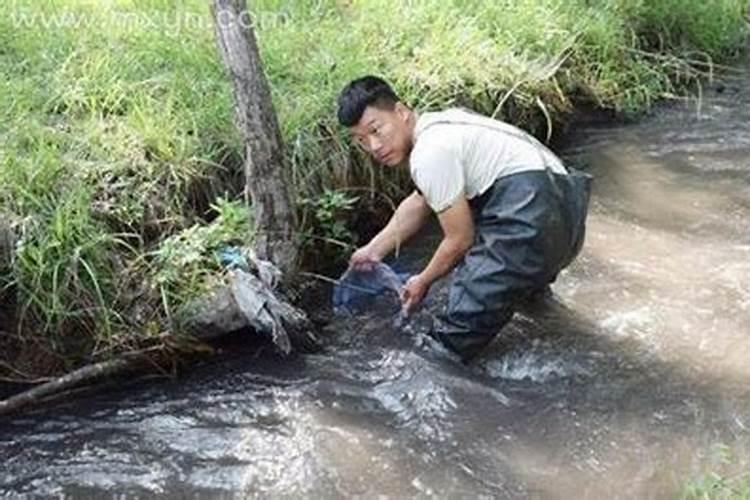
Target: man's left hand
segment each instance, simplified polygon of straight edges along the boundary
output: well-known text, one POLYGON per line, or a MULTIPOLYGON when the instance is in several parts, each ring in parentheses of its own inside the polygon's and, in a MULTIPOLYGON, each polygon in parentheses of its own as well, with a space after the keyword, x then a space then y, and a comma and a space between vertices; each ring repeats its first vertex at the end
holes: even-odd
POLYGON ((410 314, 420 305, 428 291, 430 286, 430 284, 419 275, 415 275, 410 278, 409 279, 401 290, 401 300, 404 311, 408 314, 410 314))

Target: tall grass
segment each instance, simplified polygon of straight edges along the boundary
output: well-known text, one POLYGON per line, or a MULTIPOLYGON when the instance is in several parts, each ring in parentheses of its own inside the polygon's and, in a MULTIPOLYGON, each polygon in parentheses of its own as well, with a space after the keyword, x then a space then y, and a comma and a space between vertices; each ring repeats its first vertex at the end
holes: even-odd
MULTIPOLYGON (((19 340, 32 336, 64 360, 81 360, 135 347, 143 339, 174 327, 171 318, 181 305, 222 276, 214 254, 223 244, 250 238, 247 209, 231 201, 241 194, 243 148, 233 125, 230 89, 217 54, 206 0, 10 0, 0 20, 0 213, 12 214, 19 237, 12 276, 2 278, 18 291, 21 321, 17 333, 19 340)), ((543 133, 581 101, 626 112, 644 109, 661 96, 679 93, 677 85, 703 74, 707 61, 729 57, 743 41, 750 0, 512 0, 313 0, 307 1, 257 0, 250 3, 285 142, 288 163, 305 225, 309 242, 348 234, 335 217, 352 218, 359 212, 346 211, 350 198, 335 195, 342 190, 385 208, 403 191, 403 177, 378 169, 352 149, 333 117, 336 93, 349 79, 367 73, 384 74, 408 102, 424 110, 461 103, 543 133)))
POLYGON ((424 110, 459 104, 512 121, 543 134, 576 104, 589 103, 627 113, 642 111, 659 98, 680 94, 681 88, 674 85, 678 76, 682 85, 704 74, 706 58, 729 57, 744 38, 749 1, 739 0, 649 2, 641 0, 527 0, 505 1, 469 0, 404 2, 396 0, 289 2, 262 0, 253 3, 257 16, 263 55, 293 161, 296 184, 301 189, 341 188, 365 180, 378 189, 392 180, 351 152, 332 118, 335 95, 348 78, 367 73, 379 73, 390 79, 408 102, 424 110), (654 51, 671 59, 655 58, 654 51))
MULTIPOLYGON (((182 245, 169 238, 215 218, 214 226, 227 222, 212 206, 218 196, 235 196, 242 190, 240 144, 231 122, 231 98, 206 24, 186 25, 179 37, 165 30, 179 13, 173 2, 110 2, 111 11, 94 2, 58 1, 51 2, 17 1, 0 23, 0 212, 15 214, 20 240, 9 285, 17 290, 19 309, 18 338, 40 342, 61 359, 73 361, 138 346, 144 338, 170 328, 168 312, 203 289, 204 269, 214 269, 211 250, 222 241, 182 245), (204 259, 203 266, 188 266, 181 252, 204 259), (184 271, 181 281, 167 275, 177 269, 184 271), (172 259, 164 264, 162 245, 171 252, 172 259), (127 18, 127 13, 151 16, 127 18)), ((208 19, 199 1, 189 7, 208 19)))

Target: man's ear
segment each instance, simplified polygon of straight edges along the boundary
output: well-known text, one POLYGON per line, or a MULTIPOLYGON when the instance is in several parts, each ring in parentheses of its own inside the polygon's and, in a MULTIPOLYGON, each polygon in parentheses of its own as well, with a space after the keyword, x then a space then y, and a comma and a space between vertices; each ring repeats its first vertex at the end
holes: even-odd
POLYGON ((411 114, 411 109, 401 102, 397 102, 395 105, 395 111, 399 117, 403 122, 407 122, 411 114))

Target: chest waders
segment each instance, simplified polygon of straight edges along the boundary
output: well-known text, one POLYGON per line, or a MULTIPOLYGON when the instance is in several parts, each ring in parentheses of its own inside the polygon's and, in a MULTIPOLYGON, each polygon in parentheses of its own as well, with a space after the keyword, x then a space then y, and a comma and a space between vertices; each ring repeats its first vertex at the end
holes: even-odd
POLYGON ((592 177, 587 174, 573 170, 566 174, 555 173, 549 169, 521 172, 501 177, 481 195, 469 200, 475 225, 475 242, 453 272, 449 292, 448 304, 438 316, 431 335, 465 360, 472 358, 486 346, 512 317, 519 303, 554 281, 558 273, 574 259, 582 247, 585 234, 585 224, 592 177))

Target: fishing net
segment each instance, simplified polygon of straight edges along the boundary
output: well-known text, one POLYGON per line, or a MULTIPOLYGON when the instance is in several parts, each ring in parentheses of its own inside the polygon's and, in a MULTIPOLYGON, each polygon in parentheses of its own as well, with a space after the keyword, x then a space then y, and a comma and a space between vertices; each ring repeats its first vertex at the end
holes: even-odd
POLYGON ((382 262, 374 264, 367 269, 360 269, 350 268, 341 276, 334 287, 332 299, 334 314, 345 316, 351 316, 375 309, 391 312, 400 311, 399 292, 408 277, 408 273, 398 273, 388 265, 382 262))
POLYGON ((400 272, 383 263, 377 263, 367 270, 349 269, 339 279, 334 287, 332 299, 334 313, 340 316, 353 317, 367 313, 369 317, 374 314, 383 319, 390 318, 395 331, 407 334, 416 340, 417 346, 433 347, 449 357, 453 356, 448 351, 436 344, 427 334, 432 328, 435 321, 434 315, 430 310, 431 297, 425 297, 422 306, 415 311, 407 314, 401 305, 399 295, 402 287, 409 278, 410 273, 400 272))

